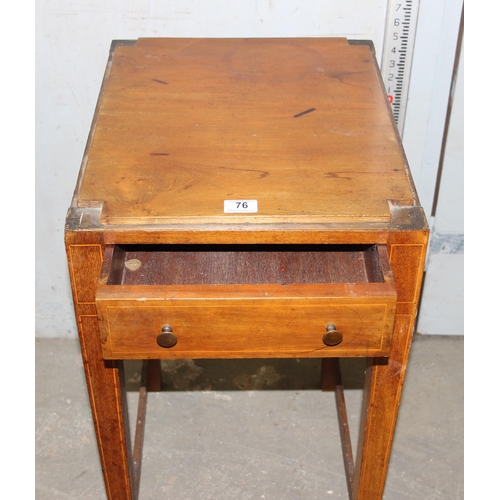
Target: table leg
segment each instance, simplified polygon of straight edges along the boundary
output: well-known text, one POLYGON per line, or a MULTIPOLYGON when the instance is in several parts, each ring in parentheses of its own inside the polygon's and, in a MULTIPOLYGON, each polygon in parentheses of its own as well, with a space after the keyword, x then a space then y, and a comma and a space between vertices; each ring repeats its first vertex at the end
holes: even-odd
POLYGON ((161 360, 149 360, 148 365, 147 390, 149 392, 159 392, 162 390, 161 367, 161 360))
POLYGON ((335 391, 334 366, 334 358, 323 358, 321 361, 321 390, 324 392, 331 392, 335 391))
POLYGON ((353 500, 382 500, 396 423, 404 382, 417 311, 426 252, 427 236, 423 231, 411 234, 399 234, 393 237, 393 241, 389 248, 390 261, 398 296, 394 330, 389 357, 368 359, 366 372, 364 396, 353 489, 353 500))
POLYGON ((95 303, 95 292, 101 266, 102 258, 101 246, 98 233, 66 233, 66 247, 81 349, 87 384, 106 490, 109 500, 134 500, 132 484, 131 448, 127 406, 122 362, 102 360, 101 342, 95 303))
POLYGON ((383 494, 390 456, 407 363, 411 335, 409 331, 409 318, 403 317, 396 317, 397 343, 390 358, 371 358, 367 360, 367 365, 360 431, 356 461, 356 470, 353 491, 353 499, 360 500, 378 500, 383 498, 383 494))

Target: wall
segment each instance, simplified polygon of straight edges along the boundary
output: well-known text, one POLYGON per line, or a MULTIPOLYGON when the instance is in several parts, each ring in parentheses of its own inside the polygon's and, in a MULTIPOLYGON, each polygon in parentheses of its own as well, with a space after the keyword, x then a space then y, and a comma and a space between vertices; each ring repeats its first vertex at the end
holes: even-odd
MULTIPOLYGON (((231 0, 172 0, 166 3, 159 0, 83 0, 79 2, 64 0, 37 0, 36 5, 36 327, 36 335, 43 337, 76 337, 69 282, 63 243, 64 221, 71 199, 106 63, 111 40, 161 36, 193 37, 342 36, 352 39, 372 39, 380 62, 383 41, 387 0, 360 0, 356 2, 324 0, 231 0)), ((422 70, 414 71, 420 82, 411 89, 410 97, 419 95, 439 101, 424 117, 409 106, 406 120, 415 126, 405 125, 404 143, 409 149, 409 159, 427 199, 432 197, 436 175, 432 168, 420 168, 434 161, 434 148, 423 148, 428 156, 422 157, 422 142, 426 142, 429 120, 437 108, 441 117, 446 110, 447 94, 440 89, 449 87, 450 74, 435 71, 453 56, 440 37, 444 22, 449 18, 451 27, 445 32, 453 44, 455 16, 447 13, 449 9, 454 13, 462 3, 458 0, 425 0, 422 4, 422 41, 434 33, 437 39, 430 49, 417 43, 414 66, 427 68, 430 64, 416 53, 429 50, 436 56, 430 63, 431 78, 422 77, 422 70), (434 11, 437 3, 440 16, 424 16, 429 10, 434 11)))
POLYGON ((464 331, 464 149, 464 49, 461 43, 456 78, 452 91, 452 103, 442 165, 442 171, 438 189, 435 216, 431 219, 433 230, 428 252, 428 260, 417 331, 424 334, 463 335, 464 331))
POLYGON ((425 334, 464 335, 464 255, 463 251, 464 231, 464 205, 463 182, 464 176, 463 143, 463 108, 464 104, 463 87, 464 70, 463 65, 463 49, 459 66, 455 68, 459 34, 463 2, 456 0, 421 0, 407 112, 403 137, 403 142, 421 202, 431 226, 431 235, 420 310, 417 325, 417 332, 425 334), (450 101, 453 105, 449 119, 449 126, 447 120, 450 101), (456 74, 455 87, 451 87, 455 70, 456 74))

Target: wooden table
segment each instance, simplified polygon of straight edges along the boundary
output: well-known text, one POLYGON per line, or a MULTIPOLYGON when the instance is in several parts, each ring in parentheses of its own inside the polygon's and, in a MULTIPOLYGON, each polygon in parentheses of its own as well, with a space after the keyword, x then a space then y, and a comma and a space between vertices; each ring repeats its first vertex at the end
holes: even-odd
MULTIPOLYGON (((338 358, 365 357, 367 366, 359 444, 355 461, 347 432, 342 432, 348 488, 351 499, 375 500, 382 498, 419 298, 428 234, 428 230, 384 91, 371 43, 330 38, 267 39, 161 39, 113 42, 73 201, 67 215, 65 239, 81 348, 108 498, 114 500, 137 499, 143 428, 137 428, 134 450, 130 441, 123 376, 123 359, 149 359, 150 389, 158 389, 159 360, 177 358, 322 358, 322 389, 335 390, 342 430, 347 428, 338 358)), ((145 384, 138 409, 145 412, 145 384)))

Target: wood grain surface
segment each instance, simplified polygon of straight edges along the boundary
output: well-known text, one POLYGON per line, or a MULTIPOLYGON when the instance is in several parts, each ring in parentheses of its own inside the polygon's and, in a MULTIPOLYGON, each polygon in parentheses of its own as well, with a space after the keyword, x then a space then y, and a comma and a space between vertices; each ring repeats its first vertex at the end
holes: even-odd
POLYGON ((117 46, 100 102, 99 112, 89 147, 78 199, 79 206, 102 204, 102 223, 109 224, 219 223, 340 222, 378 222, 391 220, 388 199, 403 205, 413 205, 413 195, 406 169, 406 161, 394 134, 392 120, 370 45, 349 45, 345 39, 327 38, 293 39, 140 39, 135 46, 117 46), (258 200, 258 213, 224 213, 224 200, 258 200))
POLYGON ((278 284, 282 285, 316 283, 363 283, 384 281, 383 268, 389 269, 387 250, 384 250, 385 263, 381 264, 377 246, 373 245, 134 245, 123 246, 116 245, 113 249, 112 262, 109 266, 112 270, 107 281, 107 285, 144 285, 259 284, 278 284))

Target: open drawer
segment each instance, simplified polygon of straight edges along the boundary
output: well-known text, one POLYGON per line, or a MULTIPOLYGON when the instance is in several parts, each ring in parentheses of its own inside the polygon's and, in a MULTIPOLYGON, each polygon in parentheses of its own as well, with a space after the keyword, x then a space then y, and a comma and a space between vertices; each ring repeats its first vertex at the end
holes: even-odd
POLYGON ((396 294, 385 245, 112 245, 106 247, 102 272, 97 291, 97 308, 104 359, 292 357, 367 357, 388 355, 392 335, 396 302, 396 294))

